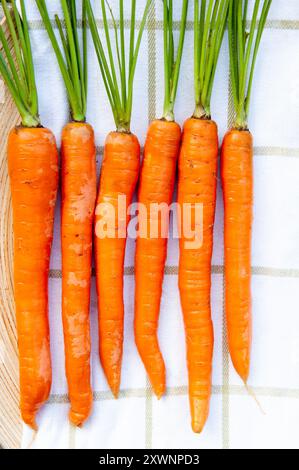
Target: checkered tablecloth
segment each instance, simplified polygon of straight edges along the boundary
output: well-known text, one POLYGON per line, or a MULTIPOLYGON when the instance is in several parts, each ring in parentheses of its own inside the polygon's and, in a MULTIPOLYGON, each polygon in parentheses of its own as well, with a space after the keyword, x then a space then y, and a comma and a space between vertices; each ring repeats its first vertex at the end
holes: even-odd
MULTIPOLYGON (((266 414, 262 414, 255 402, 248 394, 234 370, 229 358, 224 320, 223 296, 224 286, 223 263, 223 211, 221 189, 219 180, 214 253, 212 299, 215 342, 212 397, 210 418, 202 435, 196 435, 191 432, 188 403, 184 332, 177 284, 178 240, 170 240, 163 294, 159 335, 167 370, 167 394, 160 402, 153 396, 134 344, 133 330, 134 300, 134 241, 128 241, 125 276, 125 339, 120 400, 115 401, 107 387, 98 356, 97 310, 95 288, 93 283, 91 309, 92 341, 92 377, 94 392, 94 409, 90 419, 83 429, 75 429, 68 424, 67 414, 69 408, 64 370, 63 337, 61 319, 61 271, 58 204, 50 279, 50 314, 53 367, 53 385, 50 400, 38 416, 39 432, 32 447, 40 448, 221 448, 299 448, 299 77, 299 0, 273 0, 257 63, 251 111, 250 126, 255 142, 255 195, 252 270, 254 332, 250 384, 266 414)), ((150 12, 137 70, 132 125, 132 129, 144 143, 149 122, 163 113, 163 66, 162 1, 156 0, 150 12)), ((54 130, 59 144, 61 129, 68 119, 68 107, 63 85, 47 37, 32 0, 27 0, 40 98, 40 107, 43 124, 54 130)), ((105 136, 114 126, 93 50, 90 44, 88 121, 95 127, 99 169, 105 136)), ((218 122, 220 140, 233 121, 232 101, 229 89, 228 45, 225 37, 216 78, 212 106, 213 118, 218 122)), ((181 124, 192 113, 194 105, 193 88, 193 4, 191 0, 180 84, 175 116, 181 124)), ((31 440, 31 432, 24 428, 22 446, 27 447, 31 440)), ((59 0, 50 0, 49 4, 52 14, 59 6, 59 0)), ((179 20, 181 0, 176 0, 175 14, 179 20)), ((138 0, 139 19, 145 0, 138 0)), ((175 22, 175 30, 178 35, 179 22, 175 22)), ((113 0, 112 7, 119 3, 113 0)))

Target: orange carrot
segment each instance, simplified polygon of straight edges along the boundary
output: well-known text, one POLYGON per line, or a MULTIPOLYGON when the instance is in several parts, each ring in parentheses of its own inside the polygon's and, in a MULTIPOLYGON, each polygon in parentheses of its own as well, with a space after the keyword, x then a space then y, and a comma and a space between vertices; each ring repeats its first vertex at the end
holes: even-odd
POLYGON ((66 373, 71 407, 68 419, 75 425, 80 426, 88 419, 92 406, 92 392, 90 380, 90 294, 94 211, 96 198, 96 153, 94 132, 91 126, 85 122, 87 97, 86 14, 85 2, 82 3, 82 51, 79 44, 76 1, 62 2, 62 6, 66 30, 65 34, 60 19, 56 14, 55 19, 61 38, 62 49, 57 41, 47 9, 46 0, 37 0, 37 5, 55 52, 68 95, 73 121, 65 126, 62 133, 62 206, 61 229, 62 264, 62 313, 64 336, 66 373))
POLYGON ((106 55, 98 30, 90 0, 86 0, 86 9, 92 36, 101 72, 115 122, 117 131, 110 133, 106 139, 96 214, 96 237, 95 241, 96 259, 96 278, 98 297, 99 321, 99 345, 101 362, 109 385, 115 397, 118 396, 121 378, 121 368, 123 348, 124 314, 123 289, 124 262, 127 234, 127 229, 129 221, 128 209, 131 204, 138 178, 140 166, 140 147, 137 137, 130 132, 130 127, 132 110, 134 77, 143 33, 147 16, 152 0, 147 0, 136 41, 135 38, 136 2, 131 3, 131 14, 129 60, 125 61, 125 40, 124 1, 119 2, 119 13, 120 17, 119 30, 115 29, 116 48, 122 53, 118 55, 117 65, 119 69, 119 80, 117 79, 116 68, 113 58, 112 47, 107 14, 107 7, 113 17, 113 13, 105 0, 101 0, 101 7, 107 50, 106 55), (122 210, 122 204, 127 212, 123 220, 119 220, 122 210), (104 227, 107 223, 108 227, 107 233, 104 227))
POLYGON ((262 35, 272 0, 255 1, 252 13, 250 32, 246 32, 247 10, 245 0, 231 0, 229 8, 229 16, 228 21, 230 57, 235 115, 235 121, 232 130, 227 133, 224 139, 222 149, 222 179, 224 202, 225 230, 224 236, 225 250, 225 304, 229 349, 232 361, 237 372, 246 385, 250 371, 250 359, 252 336, 251 290, 251 245, 253 210, 253 139, 247 124, 255 64, 262 35), (243 37, 248 37, 247 41, 243 44, 243 37), (237 53, 243 48, 242 54, 237 53), (258 22, 259 10, 260 17, 258 22))
MULTIPOLYGON (((148 233, 146 237, 142 236, 137 238, 135 269, 136 284, 135 311, 135 335, 137 347, 151 381, 155 393, 159 398, 165 393, 165 365, 158 344, 157 331, 165 263, 167 254, 167 238, 160 232, 158 238, 151 238, 149 231, 152 222, 151 213, 152 204, 166 203, 169 207, 172 201, 178 155, 181 137, 181 130, 179 125, 174 122, 163 120, 157 120, 152 123, 149 129, 145 146, 144 159, 141 174, 138 202, 146 207, 147 215, 147 227, 148 233)), ((163 211, 158 219, 161 226, 167 227, 169 219, 168 211, 163 211)))
POLYGON ((211 312, 211 265, 213 246, 213 235, 216 201, 218 154, 218 132, 216 123, 211 120, 210 103, 216 69, 226 23, 229 0, 211 1, 199 8, 199 1, 195 0, 194 4, 195 92, 195 111, 193 117, 187 120, 184 127, 183 140, 179 162, 178 200, 180 207, 179 221, 180 237, 179 287, 186 334, 188 371, 189 379, 189 397, 193 432, 201 433, 208 418, 211 392, 213 346, 214 342, 211 312), (190 219, 192 232, 197 235, 192 242, 198 241, 198 246, 189 246, 188 239, 190 235, 187 231, 188 227, 184 226, 184 213, 187 209, 186 203, 191 207, 190 219), (198 234, 199 211, 198 204, 202 204, 202 245, 198 234))
POLYGON ((48 398, 51 385, 51 368, 48 315, 48 276, 51 246, 53 234, 54 214, 58 181, 58 155, 54 136, 49 130, 42 128, 29 128, 19 127, 11 131, 8 142, 8 159, 12 196, 14 232, 14 279, 16 312, 20 368, 20 405, 22 417, 25 423, 36 429, 35 415, 41 406, 48 398))
POLYGON ((253 211, 253 148, 252 137, 249 131, 232 130, 225 135, 222 148, 222 179, 224 200, 225 222, 225 299, 228 333, 229 348, 234 367, 243 380, 247 382, 250 367, 251 327, 251 242, 253 211))
MULTIPOLYGON (((213 328, 211 318, 210 294, 211 286, 211 261, 213 245, 213 233, 216 199, 218 148, 217 125, 212 121, 192 118, 186 121, 183 134, 183 140, 179 163, 179 176, 178 201, 181 208, 186 204, 192 204, 192 230, 195 230, 194 204, 201 203, 203 207, 203 245, 199 248, 186 248, 187 237, 182 236, 180 240, 179 285, 186 332, 188 369, 189 375, 189 393, 193 432, 201 432, 208 417, 211 388, 211 378, 213 347, 213 328)), ((183 218, 180 222, 180 227, 183 227, 183 218)))
POLYGON ((66 368, 71 406, 70 417, 71 422, 76 425, 80 425, 88 418, 92 404, 92 393, 90 381, 90 331, 89 318, 92 242, 92 233, 96 195, 96 177, 94 132, 90 125, 82 123, 70 123, 64 129, 62 135, 62 222, 61 227, 62 249, 62 308, 66 362, 66 368))
POLYGON ((181 128, 174 120, 174 111, 185 36, 188 5, 188 0, 183 0, 182 5, 181 23, 177 57, 173 54, 174 41, 172 28, 173 24, 173 3, 164 0, 164 55, 165 77, 165 97, 163 118, 152 123, 149 128, 145 146, 144 159, 141 174, 138 201, 146 210, 146 221, 142 211, 139 212, 139 229, 146 223, 147 234, 141 234, 137 238, 135 266, 136 291, 135 298, 135 339, 138 350, 147 372, 154 391, 159 399, 164 394, 166 386, 166 374, 164 361, 159 347, 157 335, 164 271, 167 254, 167 242, 169 218, 169 211, 164 208, 169 207, 172 201, 181 136, 181 128), (155 206, 160 205, 160 210, 155 217, 152 212, 155 206), (152 235, 152 227, 156 223, 159 232, 152 235))
MULTIPOLYGON (((95 241, 98 302, 99 306, 99 343, 101 363, 109 385, 114 395, 118 396, 121 374, 121 366, 123 347, 123 326, 124 314, 123 291, 124 260, 126 243, 126 238, 120 233, 121 227, 117 227, 114 236, 101 238, 98 228, 101 224, 102 215, 97 212, 96 219, 96 237, 95 241)), ((119 206, 118 196, 126 197, 126 210, 131 204, 139 173, 140 159, 140 147, 137 137, 132 134, 117 132, 113 132, 107 137, 101 174, 99 195, 97 201, 97 206, 109 204, 114 208, 117 217, 119 206)), ((126 228, 129 222, 129 217, 126 218, 126 228)))
POLYGON ((58 184, 58 155, 55 138, 51 131, 41 127, 38 110, 38 101, 28 24, 24 0, 20 0, 20 12, 14 0, 11 1, 12 10, 9 9, 6 1, 2 0, 1 4, 5 13, 7 28, 13 40, 13 47, 8 41, 1 24, 0 27, 0 72, 13 98, 21 117, 22 125, 12 130, 8 138, 8 167, 11 186, 14 232, 14 292, 18 341, 20 373, 20 407, 22 418, 26 424, 37 430, 36 413, 48 398, 50 391, 52 378, 49 336, 48 309, 48 278, 51 248, 53 236, 54 214, 58 184))

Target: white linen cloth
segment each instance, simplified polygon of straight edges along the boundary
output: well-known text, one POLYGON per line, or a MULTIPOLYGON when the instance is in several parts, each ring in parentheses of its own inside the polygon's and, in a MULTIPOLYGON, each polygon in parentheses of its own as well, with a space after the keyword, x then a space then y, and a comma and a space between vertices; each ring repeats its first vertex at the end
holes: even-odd
MULTIPOLYGON (((170 240, 160 319, 159 337, 167 369, 167 395, 159 401, 153 396, 135 346, 133 333, 134 299, 134 240, 129 240, 126 254, 125 297, 125 338, 120 398, 116 402, 109 391, 99 362, 96 295, 93 281, 91 309, 92 349, 92 382, 95 395, 93 413, 83 429, 74 429, 68 422, 67 386, 65 378, 61 307, 60 213, 58 203, 49 287, 50 303, 51 346, 53 365, 53 384, 49 403, 44 406, 38 417, 39 431, 31 448, 98 448, 163 448, 299 448, 299 195, 299 2, 295 0, 274 0, 261 45, 256 71, 249 124, 255 141, 254 173, 255 177, 255 196, 252 263, 253 267, 253 340, 251 373, 249 383, 265 411, 263 415, 238 378, 229 359, 223 316, 223 211, 221 187, 219 180, 213 263, 212 303, 215 338, 213 382, 210 417, 202 435, 196 435, 191 432, 187 387, 184 331, 177 284, 178 240, 170 240)), ((163 64, 162 1, 156 0, 150 14, 143 40, 136 74, 132 127, 143 146, 149 121, 162 115, 164 89, 163 64)), ((42 122, 54 131, 59 145, 61 131, 69 116, 67 99, 57 63, 33 0, 27 0, 42 122)), ((99 153, 98 160, 100 165, 102 149, 107 133, 115 128, 91 40, 89 46, 89 90, 87 119, 94 126, 99 153)), ((192 26, 193 4, 190 0, 189 20, 176 108, 176 118, 181 124, 192 114, 194 105, 193 82, 193 37, 192 26)), ((226 36, 220 57, 212 101, 212 114, 219 126, 220 142, 231 121, 231 97, 229 91, 228 45, 226 36)), ((32 432, 24 426, 22 447, 27 448, 32 440, 32 432)), ((47 1, 51 16, 61 8, 59 0, 47 1)), ((175 16, 179 19, 182 1, 175 0, 175 16)), ((138 16, 139 20, 146 0, 138 0, 138 16)), ((111 0, 111 5, 117 9, 117 0, 111 0)), ((95 0, 99 17, 99 1, 95 0)))

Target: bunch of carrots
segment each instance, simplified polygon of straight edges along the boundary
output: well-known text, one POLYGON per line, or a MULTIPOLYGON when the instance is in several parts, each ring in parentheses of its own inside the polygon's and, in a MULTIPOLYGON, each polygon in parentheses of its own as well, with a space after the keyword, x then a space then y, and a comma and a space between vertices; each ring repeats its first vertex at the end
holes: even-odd
MULTIPOLYGON (((213 345, 213 328, 211 316, 211 265, 216 199, 219 145, 217 124, 211 119, 211 100, 215 75, 226 26, 228 30, 235 123, 223 140, 221 158, 221 169, 225 214, 225 303, 230 354, 236 370, 246 385, 249 376, 251 337, 251 298, 250 285, 253 190, 253 140, 247 125, 256 59, 272 0, 255 0, 249 32, 247 32, 248 0, 194 0, 194 64, 195 112, 185 123, 183 129, 175 122, 174 111, 183 53, 189 0, 181 0, 180 32, 176 49, 173 31, 174 0, 163 0, 165 95, 163 116, 150 124, 146 140, 143 160, 140 166, 140 143, 130 129, 135 74, 141 42, 152 0, 146 0, 139 29, 136 35, 136 0, 132 0, 128 47, 125 38, 124 0, 119 0, 119 23, 107 0, 100 0, 104 32, 100 37, 91 0, 83 0, 81 13, 75 0, 61 0, 63 19, 55 15, 56 35, 45 0, 35 0, 54 50, 67 93, 71 112, 70 121, 62 130, 61 163, 62 206, 61 211, 62 287, 62 313, 64 336, 66 373, 71 407, 69 418, 74 425, 81 426, 90 416, 93 401, 90 377, 90 289, 93 245, 95 250, 98 303, 100 361, 112 392, 116 398, 120 390, 124 327, 124 307, 123 294, 124 262, 129 214, 120 226, 115 219, 113 233, 103 237, 107 203, 119 212, 120 198, 124 198, 128 210, 139 180, 138 199, 147 209, 147 219, 139 212, 139 224, 147 227, 146 236, 137 236, 135 266, 135 341, 156 396, 161 399, 166 390, 166 370, 158 341, 158 324, 168 240, 164 233, 152 238, 149 228, 151 223, 168 228, 169 212, 159 212, 154 221, 150 210, 151 204, 171 204, 178 170, 178 203, 191 205, 192 231, 196 229, 196 206, 203 206, 203 243, 199 246, 188 248, 188 237, 183 234, 180 239, 179 288, 186 335, 190 406, 193 431, 202 432, 208 417, 211 392, 213 345), (88 83, 87 34, 88 25, 116 127, 106 138, 98 193, 96 185, 96 155, 94 130, 86 121, 88 83)), ((38 100, 29 30, 24 0, 20 0, 20 11, 13 0, 11 8, 1 0, 13 44, 12 51, 0 27, 0 72, 19 110, 22 124, 11 131, 8 140, 8 162, 12 193, 14 229, 14 279, 20 367, 20 406, 23 421, 36 430, 36 413, 49 396, 51 385, 51 368, 48 314, 48 277, 59 171, 57 146, 53 134, 41 125, 38 112, 38 100)), ((181 214, 178 222, 180 229, 184 222, 181 214)))

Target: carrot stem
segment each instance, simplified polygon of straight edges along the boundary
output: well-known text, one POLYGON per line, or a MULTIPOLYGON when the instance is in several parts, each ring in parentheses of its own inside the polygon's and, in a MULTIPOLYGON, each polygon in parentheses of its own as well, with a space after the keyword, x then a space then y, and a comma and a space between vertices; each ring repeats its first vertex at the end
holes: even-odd
MULTIPOLYGON (((38 101, 34 70, 33 59, 32 54, 31 43, 29 33, 28 23, 24 0, 20 0, 21 11, 22 17, 23 33, 24 37, 24 46, 23 48, 26 52, 26 60, 27 68, 26 68, 28 76, 29 86, 30 112, 34 115, 38 115, 38 101)), ((15 1, 13 0, 13 5, 15 5, 15 1)), ((19 18, 18 15, 15 17, 19 18)))
MULTIPOLYGON (((127 99, 127 95, 126 74, 126 66, 125 47, 125 43, 124 22, 124 9, 123 0, 120 0, 120 33, 121 55, 121 61, 122 69, 121 80, 122 98, 123 106, 126 107, 127 99)), ((132 10, 136 8, 136 3, 134 7, 132 5, 132 10)))
POLYGON ((234 127, 241 130, 248 128, 248 118, 251 94, 256 61, 261 40, 272 1, 273 0, 264 0, 260 9, 261 0, 255 0, 249 33, 246 31, 248 4, 248 0, 231 0, 229 8, 229 17, 228 24, 231 76, 234 101, 235 114, 236 114, 234 127))
POLYGON ((164 74, 165 78, 164 83, 165 87, 164 94, 164 117, 167 113, 170 100, 170 77, 169 54, 169 19, 168 2, 164 1, 163 9, 164 17, 164 74))
POLYGON ((2 0, 1 2, 6 19, 12 42, 15 59, 13 55, 7 39, 1 26, 0 29, 0 44, 3 48, 0 52, 0 72, 13 98, 21 116, 23 126, 28 127, 36 127, 40 125, 38 113, 38 101, 31 47, 28 24, 25 7, 24 0, 20 0, 22 18, 14 0, 12 0, 12 12, 9 8, 6 0, 2 0), (12 15, 14 15, 15 23, 14 23, 12 15))
MULTIPOLYGON (((19 11, 15 3, 15 1, 12 1, 12 13, 14 18, 17 37, 20 44, 20 52, 19 52, 22 57, 23 54, 28 61, 28 56, 26 48, 27 48, 26 42, 24 36, 23 26, 19 13, 19 11)), ((24 74, 25 80, 27 84, 28 90, 29 92, 30 82, 29 75, 25 73, 25 72, 24 68, 24 74)), ((18 54, 16 57, 18 58, 18 54)), ((23 62, 22 59, 21 62, 23 62)))
MULTIPOLYGON (((135 74, 139 53, 142 38, 146 23, 147 18, 151 4, 152 4, 152 0, 147 0, 142 19, 136 43, 132 62, 129 73, 128 86, 128 90, 127 113, 127 120, 130 124, 132 111, 133 95, 133 87, 135 74)), ((134 26, 135 29, 135 23, 134 26)), ((130 26, 133 27, 133 25, 130 26)))
POLYGON ((180 34, 177 53, 175 58, 174 50, 173 29, 173 4, 172 0, 164 0, 164 50, 165 84, 165 92, 164 111, 163 118, 169 121, 174 121, 174 107, 177 93, 184 43, 185 37, 188 6, 188 0, 183 0, 180 27, 180 34))
POLYGON ((194 0, 194 71, 195 93, 195 105, 194 117, 208 119, 211 117, 210 104, 213 86, 219 55, 223 40, 227 18, 230 0, 203 0, 199 9, 199 0, 194 0))
POLYGON ((217 0, 214 5, 214 10, 212 19, 211 24, 210 37, 209 42, 210 53, 207 61, 205 77, 202 92, 202 102, 207 103, 206 107, 206 111, 210 114, 210 102, 212 90, 211 84, 213 84, 219 55, 222 43, 225 30, 226 21, 228 9, 228 3, 229 2, 225 1, 220 4, 217 0))
POLYGON ((55 14, 55 20, 56 24, 59 34, 64 51, 65 57, 67 64, 67 66, 68 68, 70 74, 72 70, 72 68, 70 53, 69 46, 63 30, 63 27, 60 19, 57 14, 56 16, 55 14))
MULTIPOLYGON (((109 61, 111 70, 111 75, 113 83, 115 90, 115 98, 120 106, 121 100, 118 89, 118 85, 116 73, 116 69, 114 65, 114 60, 111 42, 108 23, 107 18, 105 4, 108 3, 107 0, 101 0, 103 20, 107 48, 109 61)), ((120 74, 121 76, 123 75, 122 70, 122 65, 120 55, 119 43, 117 34, 117 30, 115 30, 116 40, 116 44, 118 61, 120 74)), ((115 22, 112 10, 109 4, 108 5, 114 22, 115 22)), ((122 79, 121 78, 123 84, 123 77, 122 79)))
POLYGON ((57 14, 55 17, 59 32, 62 42, 62 46, 59 45, 50 19, 45 0, 36 0, 36 2, 56 56, 66 88, 72 113, 73 120, 79 122, 84 122, 86 115, 87 93, 87 64, 86 33, 86 21, 83 20, 85 8, 85 0, 83 0, 82 31, 83 29, 82 38, 83 45, 81 51, 80 48, 77 27, 77 12, 75 0, 61 0, 62 7, 66 32, 63 32, 62 23, 57 14))
POLYGON ((105 52, 98 30, 93 9, 91 5, 90 0, 86 0, 86 10, 93 41, 105 87, 114 118, 117 130, 123 132, 130 132, 130 126, 132 110, 134 77, 142 38, 148 13, 152 0, 147 0, 137 38, 136 43, 135 42, 136 4, 136 0, 131 0, 131 25, 130 30, 129 61, 126 60, 125 35, 125 29, 124 6, 123 0, 119 0, 119 11, 120 15, 119 28, 119 36, 117 29, 115 20, 112 9, 109 4, 108 0, 101 0, 101 5, 104 28, 107 47, 107 52, 105 52), (108 6, 112 19, 115 35, 115 45, 120 77, 117 79, 113 52, 106 10, 106 5, 108 6))
POLYGON ((134 55, 135 35, 135 27, 132 26, 135 25, 136 21, 136 0, 132 0, 131 17, 130 39, 130 52, 129 67, 131 68, 133 63, 134 55))
MULTIPOLYGON (((6 0, 2 0, 1 2, 10 33, 12 40, 17 64, 23 81, 28 86, 27 76, 25 72, 25 68, 23 60, 21 47, 20 40, 16 31, 14 23, 12 19, 11 11, 8 7, 6 0)), ((19 16, 19 12, 17 9, 16 16, 16 22, 18 21, 17 19, 19 16)))
POLYGON ((271 5, 272 0, 268 0, 264 5, 262 11, 258 28, 256 44, 254 49, 251 67, 249 79, 247 92, 247 96, 245 102, 245 115, 248 115, 249 111, 250 101, 252 89, 253 80, 255 67, 259 48, 263 32, 268 15, 271 5))
POLYGON ((10 53, 10 49, 9 49, 7 41, 3 31, 1 27, 0 30, 0 41, 4 50, 8 64, 11 73, 14 81, 17 86, 17 88, 23 100, 25 101, 27 85, 23 83, 19 77, 17 69, 12 56, 10 53))

